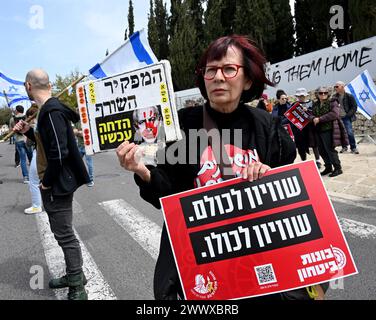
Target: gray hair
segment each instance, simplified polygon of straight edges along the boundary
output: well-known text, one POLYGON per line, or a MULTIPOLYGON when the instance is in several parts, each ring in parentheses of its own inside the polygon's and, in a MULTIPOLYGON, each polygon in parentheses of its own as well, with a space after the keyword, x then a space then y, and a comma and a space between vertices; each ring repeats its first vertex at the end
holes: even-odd
POLYGON ((338 81, 337 80, 336 85, 342 86, 346 86, 346 84, 342 81, 338 81))

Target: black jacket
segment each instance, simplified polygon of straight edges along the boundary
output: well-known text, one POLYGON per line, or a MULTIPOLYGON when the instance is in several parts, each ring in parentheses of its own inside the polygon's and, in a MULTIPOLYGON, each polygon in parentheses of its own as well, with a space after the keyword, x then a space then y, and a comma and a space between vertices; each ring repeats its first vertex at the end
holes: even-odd
MULTIPOLYGON (((232 123, 243 132, 248 132, 247 136, 252 136, 252 140, 243 136, 243 149, 247 148, 247 143, 256 148, 260 161, 273 167, 279 166, 291 163, 296 159, 296 147, 284 128, 268 113, 259 109, 247 107, 241 104, 234 113, 237 113, 237 119, 226 113, 221 119, 215 119, 219 128, 233 128, 232 123)), ((164 164, 156 167, 148 166, 152 176, 150 183, 145 183, 135 174, 135 180, 140 188, 140 194, 142 198, 156 207, 160 208, 159 198, 165 196, 195 188, 194 181, 200 168, 200 158, 198 158, 196 164, 178 164, 174 165, 164 164)), ((177 292, 183 298, 178 275, 165 225, 162 230, 160 251, 155 270, 154 281, 154 294, 156 299, 176 299, 177 292)), ((190 144, 188 129, 203 129, 203 106, 196 107, 181 109, 179 113, 180 126, 184 133, 184 139, 177 143, 182 143, 187 149, 190 144)), ((169 146, 162 153, 168 153, 169 146)), ((201 152, 197 155, 201 157, 201 152)))
MULTIPOLYGON (((86 183, 91 182, 77 146, 71 123, 75 123, 79 121, 79 115, 75 112, 63 104, 56 98, 50 98, 42 107, 38 116, 37 129, 40 135, 47 161, 47 166, 42 181, 43 185, 47 187, 52 187, 52 193, 55 195, 66 195, 74 192, 77 188, 86 183)), ((28 132, 27 136, 33 139, 34 132, 28 132)))
MULTIPOLYGON (((343 107, 346 113, 346 117, 350 118, 353 121, 357 120, 356 119, 355 113, 356 113, 358 107, 355 99, 352 94, 345 92, 344 94, 343 103, 343 107)), ((339 94, 335 94, 334 97, 336 99, 339 101, 339 94)))

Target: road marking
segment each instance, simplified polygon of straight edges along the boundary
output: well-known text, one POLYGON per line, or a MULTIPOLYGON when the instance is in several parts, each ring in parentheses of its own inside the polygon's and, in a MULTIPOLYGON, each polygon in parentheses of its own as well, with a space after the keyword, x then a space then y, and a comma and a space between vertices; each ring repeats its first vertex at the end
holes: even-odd
POLYGON ((118 199, 99 203, 99 204, 118 224, 138 242, 141 247, 149 253, 153 259, 157 259, 159 251, 160 237, 162 229, 156 224, 145 217, 136 209, 122 199, 118 199))
POLYGON ((340 224, 342 228, 343 231, 354 235, 361 238, 370 239, 376 239, 376 226, 369 224, 364 223, 349 219, 343 218, 339 218, 340 224))
MULTIPOLYGON (((104 278, 93 259, 78 235, 75 229, 74 230, 75 234, 80 243, 83 259, 83 269, 88 282, 85 288, 88 293, 88 300, 115 300, 117 299, 114 293, 104 278)), ((43 213, 35 215, 36 217, 38 228, 42 241, 47 263, 51 277, 55 278, 60 277, 65 274, 65 263, 63 253, 60 247, 51 232, 47 214, 44 211, 43 213)), ((58 300, 66 300, 67 298, 68 288, 56 289, 55 294, 58 300)))
POLYGON ((334 196, 332 196, 330 197, 333 202, 337 202, 345 204, 362 208, 370 210, 376 210, 376 207, 356 202, 351 200, 339 198, 334 196))

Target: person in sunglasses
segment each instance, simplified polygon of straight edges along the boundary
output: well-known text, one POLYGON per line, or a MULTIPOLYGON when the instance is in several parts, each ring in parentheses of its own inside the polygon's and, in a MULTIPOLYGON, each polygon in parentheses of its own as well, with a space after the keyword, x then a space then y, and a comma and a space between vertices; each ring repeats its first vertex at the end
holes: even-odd
POLYGON ((316 129, 318 144, 320 155, 323 158, 325 166, 325 170, 321 172, 322 176, 329 174, 329 177, 334 177, 343 173, 340 161, 335 147, 348 143, 348 137, 344 126, 340 118, 340 108, 337 98, 329 99, 329 93, 327 87, 319 87, 316 91, 316 96, 319 99, 312 105, 313 123, 316 129))
MULTIPOLYGON (((345 92, 345 83, 341 81, 337 81, 334 87, 335 91, 335 98, 339 101, 340 111, 340 116, 345 126, 348 136, 350 145, 351 153, 355 154, 359 154, 356 143, 353 131, 352 122, 356 120, 356 116, 355 114, 357 110, 357 104, 355 98, 349 93, 345 92)), ((345 153, 348 149, 348 145, 342 145, 341 153, 345 153)))

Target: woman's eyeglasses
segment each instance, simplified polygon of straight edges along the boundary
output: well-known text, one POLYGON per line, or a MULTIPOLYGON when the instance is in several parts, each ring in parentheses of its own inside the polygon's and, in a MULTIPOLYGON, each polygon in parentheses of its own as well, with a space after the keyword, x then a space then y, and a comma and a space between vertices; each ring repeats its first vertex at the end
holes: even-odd
POLYGON ((205 80, 213 80, 216 75, 219 68, 226 79, 230 79, 236 77, 240 68, 241 68, 245 67, 240 65, 234 64, 227 64, 221 67, 217 66, 206 66, 205 68, 201 69, 202 74, 205 80))
POLYGON ((328 92, 319 92, 319 95, 328 95, 328 92))

